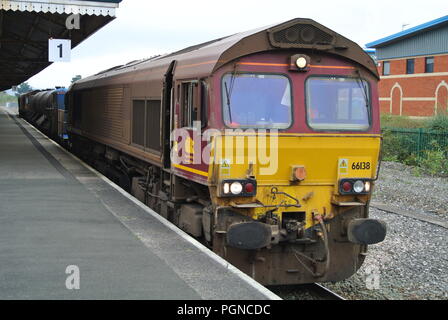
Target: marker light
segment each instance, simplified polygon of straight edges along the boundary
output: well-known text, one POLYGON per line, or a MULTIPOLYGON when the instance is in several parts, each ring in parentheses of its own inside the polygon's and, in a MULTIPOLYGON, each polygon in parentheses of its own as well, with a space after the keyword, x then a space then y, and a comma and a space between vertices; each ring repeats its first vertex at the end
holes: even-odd
POLYGON ((229 183, 225 183, 223 186, 223 190, 224 194, 229 194, 230 192, 230 185, 229 183))
POLYGON ((352 184, 349 182, 345 182, 342 184, 342 188, 344 192, 349 193, 352 189, 352 184))
POLYGON ((365 190, 364 189, 365 186, 363 181, 358 180, 358 182, 357 180, 353 186, 353 190, 357 193, 361 193, 365 190))
POLYGON ((365 192, 370 192, 371 187, 371 183, 368 181, 366 182, 365 183, 365 192))
POLYGON ((357 178, 349 179, 351 178, 347 179, 343 179, 339 181, 339 193, 342 195, 366 195, 370 193, 372 188, 372 181, 369 179, 361 178, 357 178))
POLYGON ((306 58, 304 57, 300 57, 296 60, 296 64, 299 69, 303 69, 306 68, 308 63, 306 58))
POLYGON ((254 191, 254 185, 251 183, 247 183, 244 188, 246 193, 253 193, 254 191))
POLYGON ((241 183, 239 182, 235 182, 230 185, 230 190, 232 194, 236 195, 240 194, 243 190, 243 187, 241 183))
POLYGON ((221 182, 221 186, 220 191, 218 194, 219 197, 252 197, 256 196, 257 190, 257 181, 254 179, 228 179, 230 180, 225 180, 221 182))

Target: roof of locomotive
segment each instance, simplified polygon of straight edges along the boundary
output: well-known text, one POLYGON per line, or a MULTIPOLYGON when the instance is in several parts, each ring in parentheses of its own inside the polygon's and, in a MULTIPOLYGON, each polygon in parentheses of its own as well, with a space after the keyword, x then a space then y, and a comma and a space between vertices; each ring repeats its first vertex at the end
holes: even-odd
POLYGON ((161 79, 172 61, 176 61, 176 78, 205 77, 211 74, 225 64, 241 57, 259 52, 286 49, 321 50, 328 53, 340 56, 353 61, 369 70, 375 77, 380 78, 375 64, 371 58, 360 46, 326 27, 310 19, 297 18, 286 22, 252 30, 217 39, 189 47, 173 53, 141 60, 134 61, 105 70, 97 74, 75 82, 72 88, 79 89, 102 86, 113 82, 120 83, 120 78, 125 77, 128 82, 138 82, 148 78, 148 72, 156 78, 161 79), (145 75, 139 76, 142 72, 145 75))

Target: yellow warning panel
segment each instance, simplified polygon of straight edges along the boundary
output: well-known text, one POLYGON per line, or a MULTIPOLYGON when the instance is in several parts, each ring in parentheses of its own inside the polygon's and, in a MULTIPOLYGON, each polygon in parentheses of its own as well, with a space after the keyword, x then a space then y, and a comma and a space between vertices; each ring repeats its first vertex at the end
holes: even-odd
POLYGON ((338 176, 341 178, 373 178, 374 166, 371 157, 342 157, 344 158, 339 158, 338 163, 338 176))
POLYGON ((339 159, 339 174, 348 174, 348 167, 349 159, 347 159, 343 158, 345 159, 339 159))
POLYGON ((223 177, 229 177, 231 173, 231 163, 230 159, 223 159, 221 160, 220 169, 220 176, 223 177))

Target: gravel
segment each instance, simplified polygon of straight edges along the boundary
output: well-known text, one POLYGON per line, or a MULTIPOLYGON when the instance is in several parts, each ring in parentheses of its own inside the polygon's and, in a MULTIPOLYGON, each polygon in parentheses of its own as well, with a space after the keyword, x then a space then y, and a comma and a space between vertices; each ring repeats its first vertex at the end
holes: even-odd
MULTIPOLYGON (((432 224, 411 218, 370 208, 370 217, 383 220, 387 223, 388 233, 385 241, 377 245, 369 246, 369 252, 361 269, 353 277, 341 282, 323 284, 328 288, 348 299, 400 299, 427 299, 444 300, 448 299, 448 229, 432 224)), ((426 175, 416 176, 412 167, 392 162, 383 162, 379 179, 375 187, 373 201, 384 203, 392 207, 409 210, 448 221, 448 178, 431 177, 426 175)))
POLYGON ((444 300, 448 299, 448 229, 410 218, 388 213, 375 209, 371 209, 370 213, 373 218, 381 219, 388 224, 388 234, 384 242, 369 247, 368 255, 361 269, 349 279, 336 283, 323 283, 326 287, 348 299, 355 299, 378 300, 425 299, 444 300), (374 283, 377 277, 378 282, 374 283))
POLYGON ((379 180, 376 184, 374 189, 373 200, 379 202, 385 203, 393 207, 412 210, 416 212, 448 221, 448 178, 433 177, 426 175, 416 176, 412 167, 393 162, 382 162, 379 180))
POLYGON ((290 286, 292 287, 285 286, 281 286, 279 287, 273 286, 267 288, 279 296, 283 299, 288 300, 301 300, 299 301, 308 300, 320 300, 322 299, 305 285, 303 287, 301 286, 290 286))

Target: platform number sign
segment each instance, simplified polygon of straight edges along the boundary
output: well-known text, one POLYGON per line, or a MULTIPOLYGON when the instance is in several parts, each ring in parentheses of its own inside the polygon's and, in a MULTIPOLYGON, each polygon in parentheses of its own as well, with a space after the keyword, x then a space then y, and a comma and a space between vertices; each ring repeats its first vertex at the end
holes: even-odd
POLYGON ((52 62, 69 62, 71 58, 71 40, 59 39, 49 39, 49 61, 52 62))

